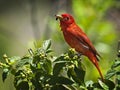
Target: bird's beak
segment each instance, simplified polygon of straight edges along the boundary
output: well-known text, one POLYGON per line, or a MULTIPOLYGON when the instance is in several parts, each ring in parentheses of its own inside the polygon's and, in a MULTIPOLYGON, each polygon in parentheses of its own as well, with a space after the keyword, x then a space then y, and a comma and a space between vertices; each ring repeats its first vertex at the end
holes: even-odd
POLYGON ((63 17, 60 15, 55 15, 57 21, 59 19, 60 21, 63 17))

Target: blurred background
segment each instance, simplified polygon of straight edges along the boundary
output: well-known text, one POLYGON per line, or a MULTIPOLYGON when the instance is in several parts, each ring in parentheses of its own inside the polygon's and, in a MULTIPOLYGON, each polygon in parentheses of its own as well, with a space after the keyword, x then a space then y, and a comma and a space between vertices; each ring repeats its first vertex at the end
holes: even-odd
MULTIPOLYGON (((118 40, 120 40, 120 0, 0 0, 0 62, 5 62, 3 61, 2 60, 2 55, 6 53, 9 57, 14 56, 22 56, 26 54, 28 49, 29 48, 33 48, 34 46, 34 42, 39 42, 37 43, 41 44, 43 40, 50 39, 52 39, 52 48, 55 53, 53 54, 57 56, 66 51, 70 48, 65 42, 61 31, 59 26, 59 22, 55 20, 54 14, 58 14, 65 13, 70 13, 75 19, 79 26, 81 26, 81 27, 91 40, 102 57, 102 60, 100 60, 100 66, 103 73, 105 75, 107 70, 109 69, 112 63, 112 62, 116 57, 118 40)), ((97 71, 96 69, 86 57, 83 57, 83 62, 86 67, 87 74, 86 76, 86 80, 96 80, 99 76, 97 71)), ((13 80, 13 76, 11 74, 3 84, 2 80, 2 71, 0 68, 0 90, 14 90, 13 80)))

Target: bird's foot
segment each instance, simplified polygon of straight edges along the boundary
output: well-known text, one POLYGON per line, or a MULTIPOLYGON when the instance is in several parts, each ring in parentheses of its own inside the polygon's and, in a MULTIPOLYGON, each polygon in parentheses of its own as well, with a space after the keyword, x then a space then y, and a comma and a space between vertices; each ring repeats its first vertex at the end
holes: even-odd
POLYGON ((82 53, 76 53, 76 55, 79 56, 77 57, 81 59, 82 53))

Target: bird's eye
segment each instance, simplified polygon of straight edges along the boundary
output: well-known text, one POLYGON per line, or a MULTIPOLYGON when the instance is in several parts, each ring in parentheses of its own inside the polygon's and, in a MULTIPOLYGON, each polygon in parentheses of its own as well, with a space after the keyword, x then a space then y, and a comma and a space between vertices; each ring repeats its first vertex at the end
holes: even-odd
POLYGON ((69 17, 65 17, 64 20, 67 21, 69 20, 69 17))

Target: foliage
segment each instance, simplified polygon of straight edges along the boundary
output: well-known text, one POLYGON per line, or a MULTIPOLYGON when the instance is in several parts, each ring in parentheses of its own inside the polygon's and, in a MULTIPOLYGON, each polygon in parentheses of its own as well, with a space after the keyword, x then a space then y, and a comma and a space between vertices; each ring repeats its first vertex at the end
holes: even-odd
POLYGON ((76 54, 74 49, 69 49, 68 52, 64 53, 57 57, 52 55, 52 50, 50 49, 51 43, 51 41, 50 40, 46 40, 40 48, 36 48, 36 50, 29 49, 29 55, 26 55, 21 58, 22 57, 16 57, 16 56, 9 58, 8 59, 7 55, 3 55, 3 59, 7 62, 5 63, 0 63, 0 67, 2 68, 3 72, 2 77, 3 81, 3 83, 9 74, 15 75, 14 76, 14 85, 16 89, 17 90, 92 90, 96 89, 96 90, 100 89, 109 90, 114 90, 112 89, 119 90, 120 88, 120 69, 119 71, 120 65, 120 48, 118 51, 118 56, 111 67, 111 68, 107 73, 105 76, 104 82, 100 79, 97 80, 97 82, 93 82, 92 80, 87 81, 83 80, 85 79, 86 69, 85 71, 85 66, 82 64, 80 55, 76 54), (114 79, 111 78, 115 77, 114 78, 114 79))

